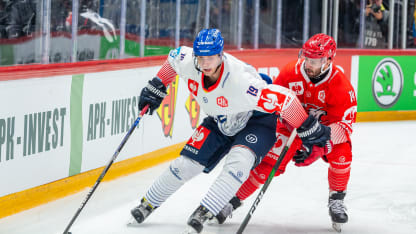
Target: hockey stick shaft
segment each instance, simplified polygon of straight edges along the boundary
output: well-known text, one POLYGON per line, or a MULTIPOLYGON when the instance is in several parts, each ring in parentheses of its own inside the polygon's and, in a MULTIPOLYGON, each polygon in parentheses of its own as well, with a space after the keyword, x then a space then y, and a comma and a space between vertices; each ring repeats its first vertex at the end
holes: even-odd
POLYGON ((63 233, 64 234, 68 234, 71 232, 68 232, 74 222, 79 215, 94 192, 111 166, 114 162, 117 157, 127 141, 132 134, 139 123, 141 119, 146 112, 149 106, 147 104, 142 110, 129 130, 118 147, 111 159, 96 181, 94 185, 90 190, 86 197, 77 211, 67 226, 63 233))
POLYGON ((294 129, 291 134, 287 142, 278 159, 274 165, 266 181, 262 187, 254 202, 245 218, 239 228, 237 232, 237 234, 242 234, 244 230, 248 223, 266 191, 270 184, 273 178, 276 171, 279 167, 285 156, 297 134, 296 129, 294 129))

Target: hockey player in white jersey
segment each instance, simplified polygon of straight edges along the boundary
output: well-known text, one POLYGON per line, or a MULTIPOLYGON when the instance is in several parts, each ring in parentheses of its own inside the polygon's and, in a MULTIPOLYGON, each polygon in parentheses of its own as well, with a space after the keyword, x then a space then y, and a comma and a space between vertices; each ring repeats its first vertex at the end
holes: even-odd
POLYGON ((140 93, 139 110, 148 105, 150 114, 159 107, 161 102, 166 95, 166 88, 178 74, 185 81, 189 90, 207 115, 203 122, 196 130, 182 150, 179 157, 172 161, 168 169, 157 178, 141 200, 141 204, 130 211, 136 222, 141 223, 171 195, 190 179, 202 172, 209 173, 224 156, 225 162, 220 174, 211 186, 198 207, 188 219, 189 232, 200 233, 206 220, 216 215, 233 196, 248 177, 251 169, 258 164, 274 144, 275 140, 276 119, 278 115, 293 127, 297 128, 304 142, 310 145, 326 142, 330 136, 329 128, 320 124, 311 116, 307 115, 296 96, 289 89, 279 86, 265 83, 253 67, 237 59, 231 55, 223 52, 224 41, 219 30, 215 29, 204 29, 198 33, 192 48, 183 46, 171 51, 167 60, 157 74, 140 93))

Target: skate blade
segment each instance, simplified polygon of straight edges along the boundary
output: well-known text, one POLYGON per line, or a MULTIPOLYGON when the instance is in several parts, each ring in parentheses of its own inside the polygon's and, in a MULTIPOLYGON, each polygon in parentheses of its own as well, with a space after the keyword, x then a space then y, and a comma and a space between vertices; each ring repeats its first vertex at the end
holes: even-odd
POLYGON ((336 231, 340 233, 342 230, 342 224, 341 223, 337 223, 333 222, 332 225, 333 229, 336 231))
POLYGON ((180 234, 198 234, 198 232, 193 228, 189 226, 180 234))
POLYGON ((215 218, 211 218, 213 219, 209 219, 207 222, 208 225, 220 225, 217 219, 215 218))
POLYGON ((132 216, 130 219, 126 224, 127 227, 138 227, 140 225, 132 216))

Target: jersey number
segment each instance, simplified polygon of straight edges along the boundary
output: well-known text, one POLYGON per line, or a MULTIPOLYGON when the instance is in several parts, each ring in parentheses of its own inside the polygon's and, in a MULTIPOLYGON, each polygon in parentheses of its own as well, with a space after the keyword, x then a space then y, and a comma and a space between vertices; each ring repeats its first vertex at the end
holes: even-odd
POLYGON ((248 90, 247 89, 247 93, 253 95, 253 96, 257 96, 258 92, 258 89, 254 88, 256 87, 250 86, 248 90))

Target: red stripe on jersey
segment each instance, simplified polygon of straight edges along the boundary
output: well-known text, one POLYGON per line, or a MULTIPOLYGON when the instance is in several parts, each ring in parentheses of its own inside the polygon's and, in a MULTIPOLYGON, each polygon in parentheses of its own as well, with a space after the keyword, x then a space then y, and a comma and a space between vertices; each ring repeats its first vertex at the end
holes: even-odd
POLYGON ((160 78, 165 86, 169 85, 175 78, 177 74, 168 61, 166 60, 161 69, 158 71, 157 76, 158 77, 160 78))
POLYGON ((346 131, 348 135, 351 135, 353 131, 352 124, 353 122, 350 120, 344 120, 337 123, 346 131))
POLYGON ((334 123, 329 125, 330 129, 331 127, 331 140, 333 144, 338 144, 343 143, 349 141, 349 133, 346 132, 343 127, 342 127, 337 123, 334 123))

